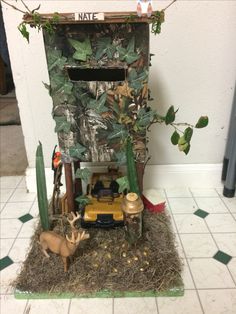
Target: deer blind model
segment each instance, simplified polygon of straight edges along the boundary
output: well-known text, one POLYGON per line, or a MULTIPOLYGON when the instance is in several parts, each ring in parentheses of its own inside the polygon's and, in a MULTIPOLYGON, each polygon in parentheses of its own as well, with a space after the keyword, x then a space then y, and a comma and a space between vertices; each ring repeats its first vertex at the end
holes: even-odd
POLYGON ((47 85, 53 100, 53 116, 56 123, 55 131, 58 135, 58 139, 67 178, 67 192, 69 211, 73 210, 73 199, 79 192, 74 187, 71 164, 75 162, 75 170, 79 161, 102 162, 115 161, 119 163, 126 162, 127 148, 127 140, 132 144, 133 155, 138 171, 138 177, 139 189, 142 190, 143 167, 146 156, 146 126, 152 119, 153 111, 149 114, 147 105, 148 91, 149 45, 149 26, 146 18, 140 18, 138 23, 131 22, 127 23, 127 15, 126 18, 104 21, 79 21, 71 23, 65 23, 55 25, 55 31, 52 35, 44 31, 44 38, 50 82, 50 86, 47 85))

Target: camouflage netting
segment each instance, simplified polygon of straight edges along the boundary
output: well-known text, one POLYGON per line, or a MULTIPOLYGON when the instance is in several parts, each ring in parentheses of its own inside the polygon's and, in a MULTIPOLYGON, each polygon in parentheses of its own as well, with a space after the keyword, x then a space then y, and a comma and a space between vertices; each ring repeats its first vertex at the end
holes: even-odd
MULTIPOLYGON (((146 128, 154 118, 154 112, 147 106, 148 92, 147 86, 149 62, 149 27, 147 23, 124 23, 122 24, 98 24, 76 25, 57 25, 55 32, 51 35, 44 33, 44 38, 50 81, 50 85, 44 84, 48 88, 53 100, 53 114, 56 124, 55 130, 58 135, 59 145, 64 155, 65 161, 73 158, 85 161, 119 161, 124 160, 124 147, 128 135, 133 138, 136 161, 144 163, 146 152, 146 128), (93 74, 83 74, 88 70, 95 69, 118 69, 120 74, 111 74, 111 80, 107 81, 95 79, 93 74)), ((104 72, 100 78, 104 78, 104 72)))

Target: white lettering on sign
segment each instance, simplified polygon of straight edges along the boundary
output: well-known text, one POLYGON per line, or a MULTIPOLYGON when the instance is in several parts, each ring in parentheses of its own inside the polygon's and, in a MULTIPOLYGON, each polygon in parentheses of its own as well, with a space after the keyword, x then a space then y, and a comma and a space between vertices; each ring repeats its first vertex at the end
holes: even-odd
POLYGON ((88 13, 78 12, 74 14, 75 16, 75 20, 78 21, 89 21, 100 20, 104 20, 104 13, 88 13))

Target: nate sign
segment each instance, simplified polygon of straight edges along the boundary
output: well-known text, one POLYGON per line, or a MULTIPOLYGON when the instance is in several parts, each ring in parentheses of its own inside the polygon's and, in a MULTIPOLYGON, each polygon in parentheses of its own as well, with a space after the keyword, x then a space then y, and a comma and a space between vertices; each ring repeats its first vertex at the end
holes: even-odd
POLYGON ((86 13, 80 12, 82 13, 75 13, 75 20, 78 21, 91 21, 100 20, 104 20, 104 13, 86 13))

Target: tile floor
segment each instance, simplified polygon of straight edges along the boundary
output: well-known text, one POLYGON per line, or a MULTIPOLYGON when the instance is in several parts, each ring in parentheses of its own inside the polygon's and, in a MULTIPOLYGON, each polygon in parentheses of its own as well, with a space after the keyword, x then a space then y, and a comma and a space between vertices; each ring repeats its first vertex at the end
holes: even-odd
POLYGON ((1 194, 0 201, 1 221, 1 244, 0 268, 1 284, 1 314, 22 313, 44 313, 50 308, 50 314, 56 313, 105 314, 151 314, 156 313, 165 314, 184 314, 188 313, 195 314, 199 313, 214 314, 222 313, 227 314, 236 313, 236 198, 228 199, 221 196, 222 188, 210 189, 163 189, 167 200, 167 208, 172 216, 173 229, 176 234, 176 242, 179 252, 184 264, 183 278, 185 285, 185 293, 183 297, 173 298, 162 297, 158 298, 133 298, 99 299, 46 300, 15 300, 9 282, 15 278, 27 253, 30 238, 37 220, 37 202, 35 193, 26 193, 24 177, 0 177, 1 194))

